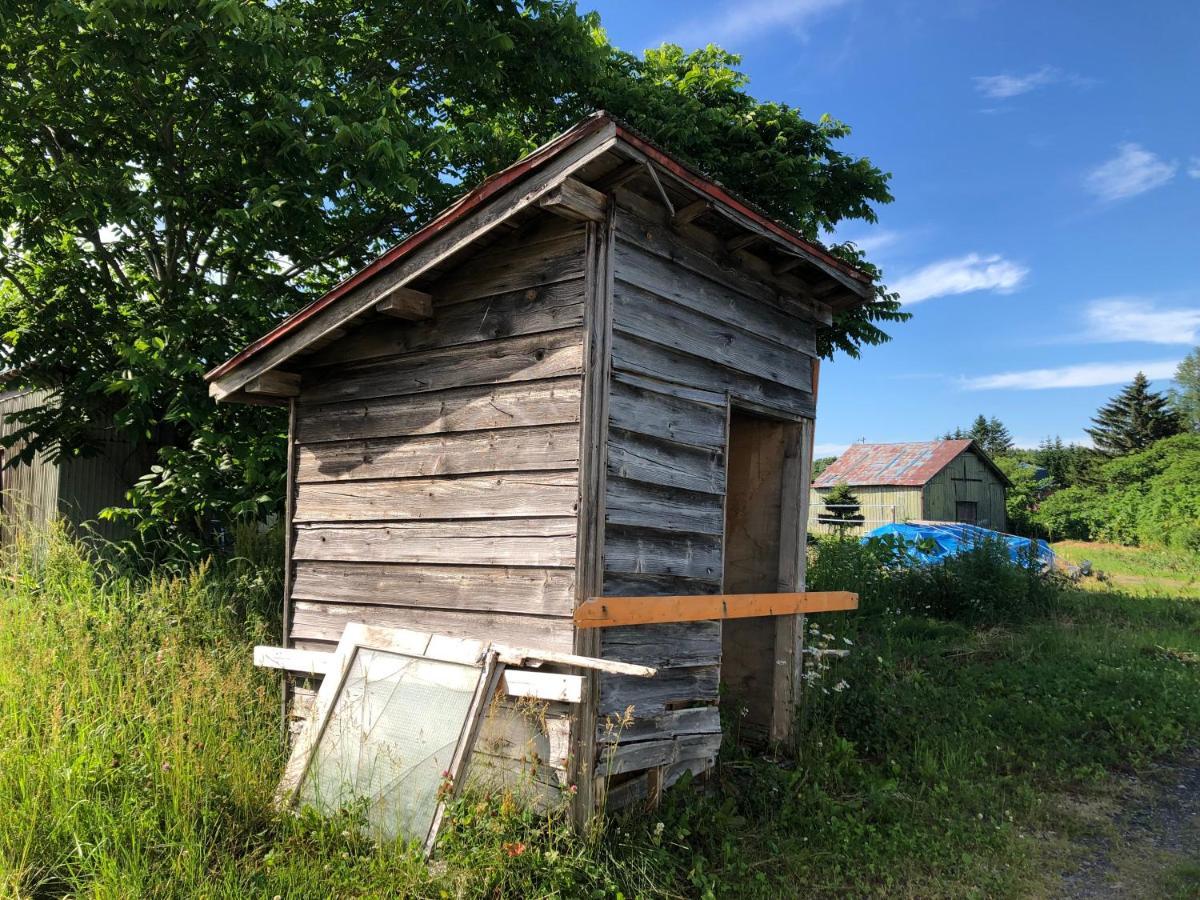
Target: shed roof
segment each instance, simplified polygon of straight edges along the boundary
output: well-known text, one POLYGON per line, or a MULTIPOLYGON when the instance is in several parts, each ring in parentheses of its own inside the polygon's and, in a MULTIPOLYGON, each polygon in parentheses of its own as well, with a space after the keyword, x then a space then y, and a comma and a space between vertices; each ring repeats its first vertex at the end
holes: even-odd
POLYGON ((970 439, 947 439, 933 441, 875 444, 854 444, 813 481, 813 488, 827 488, 843 482, 853 486, 924 486, 956 458, 968 450, 974 451, 1005 485, 1010 481, 981 448, 970 439))
MULTIPOLYGON (((420 229, 206 374, 218 399, 237 389, 237 384, 222 385, 235 370, 252 368, 246 365, 261 357, 269 369, 310 342, 306 332, 315 340, 360 312, 352 299, 364 294, 361 288, 384 272, 400 273, 389 290, 415 278, 432 264, 423 261, 421 252, 454 235, 459 247, 465 237, 457 234, 459 227, 470 227, 473 214, 517 189, 530 194, 512 202, 505 216, 532 203, 552 185, 541 184, 537 178, 563 179, 607 152, 622 160, 644 164, 657 183, 659 171, 674 191, 700 198, 733 224, 758 231, 780 251, 796 257, 803 266, 838 290, 821 293, 820 301, 835 309, 868 301, 874 292, 871 277, 735 196, 714 181, 675 158, 604 111, 588 117, 470 191, 420 229), (321 315, 341 301, 349 301, 349 315, 321 315), (413 269, 412 274, 402 274, 406 265, 413 269)), ((502 219, 498 214, 479 225, 481 234, 502 219)))

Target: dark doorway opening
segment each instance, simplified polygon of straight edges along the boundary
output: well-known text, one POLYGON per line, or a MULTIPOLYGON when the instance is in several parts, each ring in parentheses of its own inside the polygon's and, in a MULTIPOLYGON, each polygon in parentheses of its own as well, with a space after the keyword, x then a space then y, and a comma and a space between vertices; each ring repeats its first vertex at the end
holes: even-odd
MULTIPOLYGON (((773 419, 734 409, 729 420, 724 551, 724 592, 728 594, 769 593, 798 590, 803 571, 802 468, 805 440, 805 423, 773 419)), ((799 673, 800 616, 727 619, 722 624, 722 701, 739 740, 754 746, 788 740, 790 736, 799 673)))

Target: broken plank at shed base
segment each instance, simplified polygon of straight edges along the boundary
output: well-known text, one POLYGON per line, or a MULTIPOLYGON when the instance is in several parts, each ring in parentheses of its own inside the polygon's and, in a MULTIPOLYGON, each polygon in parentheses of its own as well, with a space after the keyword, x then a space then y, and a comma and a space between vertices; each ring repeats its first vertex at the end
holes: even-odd
POLYGON ((575 626, 582 629, 620 626, 821 613, 852 610, 858 607, 858 594, 846 591, 767 593, 716 595, 598 597, 589 599, 577 608, 574 615, 575 626))

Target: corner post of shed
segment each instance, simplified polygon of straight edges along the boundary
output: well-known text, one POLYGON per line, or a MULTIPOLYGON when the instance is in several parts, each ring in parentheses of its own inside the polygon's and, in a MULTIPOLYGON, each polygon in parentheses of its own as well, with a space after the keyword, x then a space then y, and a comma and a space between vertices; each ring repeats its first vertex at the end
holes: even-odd
MULTIPOLYGON (((607 460, 609 386, 611 374, 614 220, 615 203, 609 201, 603 220, 587 222, 586 231, 584 304, 584 368, 581 407, 579 495, 576 558, 575 606, 603 593, 606 470, 607 460)), ((599 685, 598 672, 583 670, 584 689, 572 730, 569 777, 576 790, 571 811, 576 827, 584 828, 594 814, 599 800, 596 768, 599 685)), ((601 655, 601 630, 575 628, 573 642, 575 654, 597 657, 601 655)))

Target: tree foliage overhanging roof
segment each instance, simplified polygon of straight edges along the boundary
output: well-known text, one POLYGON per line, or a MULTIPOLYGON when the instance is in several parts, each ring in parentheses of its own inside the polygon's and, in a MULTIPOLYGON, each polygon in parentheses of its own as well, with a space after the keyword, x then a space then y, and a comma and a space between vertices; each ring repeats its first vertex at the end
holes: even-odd
MULTIPOLYGON (((281 421, 274 411, 209 404, 200 374, 432 216, 465 188, 516 159, 590 110, 603 107, 811 239, 849 217, 874 221, 874 206, 890 200, 885 172, 835 147, 849 129, 833 119, 807 120, 791 107, 754 100, 735 57, 713 46, 691 53, 667 45, 640 58, 609 47, 597 20, 558 0, 482 3, 465 0, 278 0, 270 5, 252 0, 19 0, 0 9, 0 46, 8 63, 0 75, 0 312, 4 363, 30 385, 55 390, 58 407, 26 421, 35 446, 65 453, 94 451, 95 423, 108 420, 137 444, 142 481, 131 501, 142 515, 178 540, 201 534, 211 519, 273 511, 282 492, 281 421)), ((875 304, 843 314, 821 337, 822 353, 847 352, 887 339, 880 326, 906 317, 883 291, 875 304)), ((853 246, 833 252, 870 271, 853 246)))

